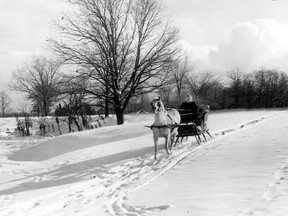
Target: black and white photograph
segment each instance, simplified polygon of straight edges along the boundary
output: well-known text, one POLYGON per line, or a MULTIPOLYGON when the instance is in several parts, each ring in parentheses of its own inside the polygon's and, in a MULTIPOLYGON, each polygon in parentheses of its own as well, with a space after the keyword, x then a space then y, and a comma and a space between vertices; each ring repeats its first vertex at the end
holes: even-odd
POLYGON ((288 216, 288 0, 282 0, 0 0, 0 216, 288 216))

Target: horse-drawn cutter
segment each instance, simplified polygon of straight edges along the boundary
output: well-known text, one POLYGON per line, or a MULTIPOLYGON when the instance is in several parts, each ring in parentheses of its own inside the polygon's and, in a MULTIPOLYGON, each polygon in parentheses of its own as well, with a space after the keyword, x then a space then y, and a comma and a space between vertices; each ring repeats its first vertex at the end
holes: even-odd
POLYGON ((155 114, 155 119, 154 123, 150 126, 145 126, 150 128, 153 132, 153 136, 155 148, 155 159, 157 158, 158 140, 159 137, 165 137, 165 147, 167 154, 171 154, 173 144, 176 138, 175 145, 178 141, 182 142, 185 137, 195 136, 198 144, 202 143, 201 134, 206 141, 207 139, 205 135, 206 133, 212 138, 208 130, 207 125, 208 114, 209 110, 209 105, 204 109, 199 109, 199 112, 193 114, 186 110, 181 110, 173 109, 165 109, 163 104, 160 98, 152 100, 151 105, 152 109, 155 114))

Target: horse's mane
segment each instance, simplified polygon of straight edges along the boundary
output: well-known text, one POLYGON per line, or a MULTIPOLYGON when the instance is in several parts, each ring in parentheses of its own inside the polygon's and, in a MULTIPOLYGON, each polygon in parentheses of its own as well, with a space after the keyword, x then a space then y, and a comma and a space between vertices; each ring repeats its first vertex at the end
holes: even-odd
POLYGON ((159 100, 161 108, 163 111, 167 111, 166 110, 162 101, 163 100, 159 100))

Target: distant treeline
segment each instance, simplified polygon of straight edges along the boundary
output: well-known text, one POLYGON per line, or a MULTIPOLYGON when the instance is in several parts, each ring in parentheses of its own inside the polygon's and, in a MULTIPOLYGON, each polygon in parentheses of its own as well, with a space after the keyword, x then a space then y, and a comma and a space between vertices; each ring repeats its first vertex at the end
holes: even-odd
MULTIPOLYGON (((160 89, 158 93, 161 97, 166 107, 179 107, 186 94, 192 94, 197 104, 206 104, 210 105, 211 109, 237 109, 242 108, 246 109, 269 108, 283 108, 288 107, 288 76, 287 74, 276 69, 268 69, 264 68, 248 73, 244 73, 239 69, 237 68, 227 72, 226 83, 223 82, 223 78, 220 80, 215 73, 209 72, 204 72, 188 76, 184 76, 180 89, 179 77, 174 77, 172 84, 160 89)), ((128 107, 127 112, 136 112, 140 110, 146 111, 150 111, 150 98, 144 95, 140 98, 132 100, 128 107)))
POLYGON ((95 115, 96 113, 95 109, 90 105, 86 103, 82 103, 84 104, 79 104, 72 106, 68 104, 64 104, 64 106, 63 107, 60 103, 56 108, 55 111, 55 116, 61 116, 78 115, 95 115))

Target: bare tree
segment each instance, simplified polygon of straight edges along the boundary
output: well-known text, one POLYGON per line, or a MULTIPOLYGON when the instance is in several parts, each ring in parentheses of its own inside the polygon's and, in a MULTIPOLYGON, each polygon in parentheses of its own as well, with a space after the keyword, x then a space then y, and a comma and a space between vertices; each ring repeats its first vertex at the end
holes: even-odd
POLYGON ((29 115, 31 111, 31 107, 29 102, 26 100, 21 100, 19 104, 17 106, 17 112, 19 112, 23 115, 25 116, 29 115))
POLYGON ((259 70, 254 72, 254 76, 255 88, 256 99, 258 107, 259 109, 262 105, 262 101, 264 100, 265 88, 266 78, 265 74, 265 70, 263 69, 259 69, 259 70))
MULTIPOLYGON (((60 90, 61 94, 60 95, 60 100, 63 102, 64 106, 65 114, 68 118, 63 120, 67 123, 68 123, 69 131, 70 133, 72 130, 71 126, 72 122, 74 122, 78 130, 78 131, 82 131, 82 126, 80 122, 80 117, 82 118, 82 122, 86 119, 86 115, 84 110, 86 105, 84 102, 85 102, 86 91, 85 88, 87 81, 84 77, 75 76, 69 75, 71 76, 64 76, 63 83, 60 90)), ((85 125, 83 124, 83 126, 87 126, 85 125)))
POLYGON ((283 104, 287 95, 287 90, 288 78, 286 74, 277 70, 278 69, 271 69, 261 68, 260 70, 256 71, 254 75, 255 77, 255 84, 256 94, 257 92, 256 98, 258 102, 258 106, 267 108, 275 106, 280 106, 278 105, 283 104))
POLYGON ((273 102, 278 105, 281 106, 285 106, 286 102, 287 104, 288 87, 288 76, 287 74, 283 72, 279 72, 278 88, 277 89, 278 93, 275 98, 273 102))
POLYGON ((255 86, 254 88, 255 82, 252 74, 246 74, 244 75, 243 76, 243 95, 245 99, 247 108, 249 109, 252 108, 254 102, 255 96, 255 86))
POLYGON ((272 70, 267 70, 267 74, 266 93, 265 106, 268 107, 274 107, 282 103, 283 99, 286 95, 287 87, 287 75, 284 73, 276 69, 270 69, 272 70))
POLYGON ((203 71, 205 72, 191 74, 188 76, 187 77, 187 81, 191 89, 195 95, 197 99, 201 98, 206 99, 208 98, 209 92, 211 90, 219 84, 219 81, 214 73, 210 71, 203 71))
POLYGON ((182 93, 182 92, 185 86, 185 82, 187 79, 188 75, 193 69, 194 68, 190 65, 189 64, 188 58, 186 55, 183 61, 183 59, 177 59, 174 63, 172 73, 172 78, 174 85, 175 83, 177 94, 177 100, 180 104, 182 93))
POLYGON ((158 89, 158 94, 161 98, 161 99, 165 104, 165 106, 169 107, 173 104, 171 104, 171 100, 173 95, 173 85, 165 85, 158 89))
POLYGON ((221 108, 223 109, 228 106, 227 105, 229 101, 229 97, 228 88, 223 85, 223 84, 219 82, 218 84, 217 84, 212 88, 211 101, 213 101, 212 104, 210 103, 214 108, 221 108))
POLYGON ((240 103, 240 99, 242 95, 243 91, 243 74, 239 67, 238 69, 237 67, 227 73, 229 74, 227 75, 230 80, 230 94, 234 101, 234 104, 235 108, 239 108, 240 103))
POLYGON ((39 106, 42 112, 42 115, 47 116, 50 108, 55 100, 58 93, 58 90, 61 83, 61 78, 59 69, 60 65, 58 62, 53 61, 41 56, 37 56, 39 57, 34 57, 30 63, 25 65, 12 73, 12 80, 10 84, 10 88, 15 91, 22 92, 27 94, 27 99, 31 99, 34 106, 36 105, 39 106))
POLYGON ((131 98, 135 96, 153 91, 166 83, 170 66, 179 49, 175 44, 178 39, 178 31, 172 26, 170 21, 163 12, 161 3, 155 0, 75 0, 70 2, 79 6, 79 13, 73 16, 65 14, 59 23, 55 23, 58 39, 48 39, 50 48, 61 56, 64 62, 81 66, 86 69, 78 70, 83 74, 89 77, 91 82, 89 92, 113 107, 117 117, 117 124, 124 124, 124 112, 131 98))
POLYGON ((0 104, 2 117, 3 119, 11 103, 11 99, 6 91, 2 90, 0 92, 0 104))

